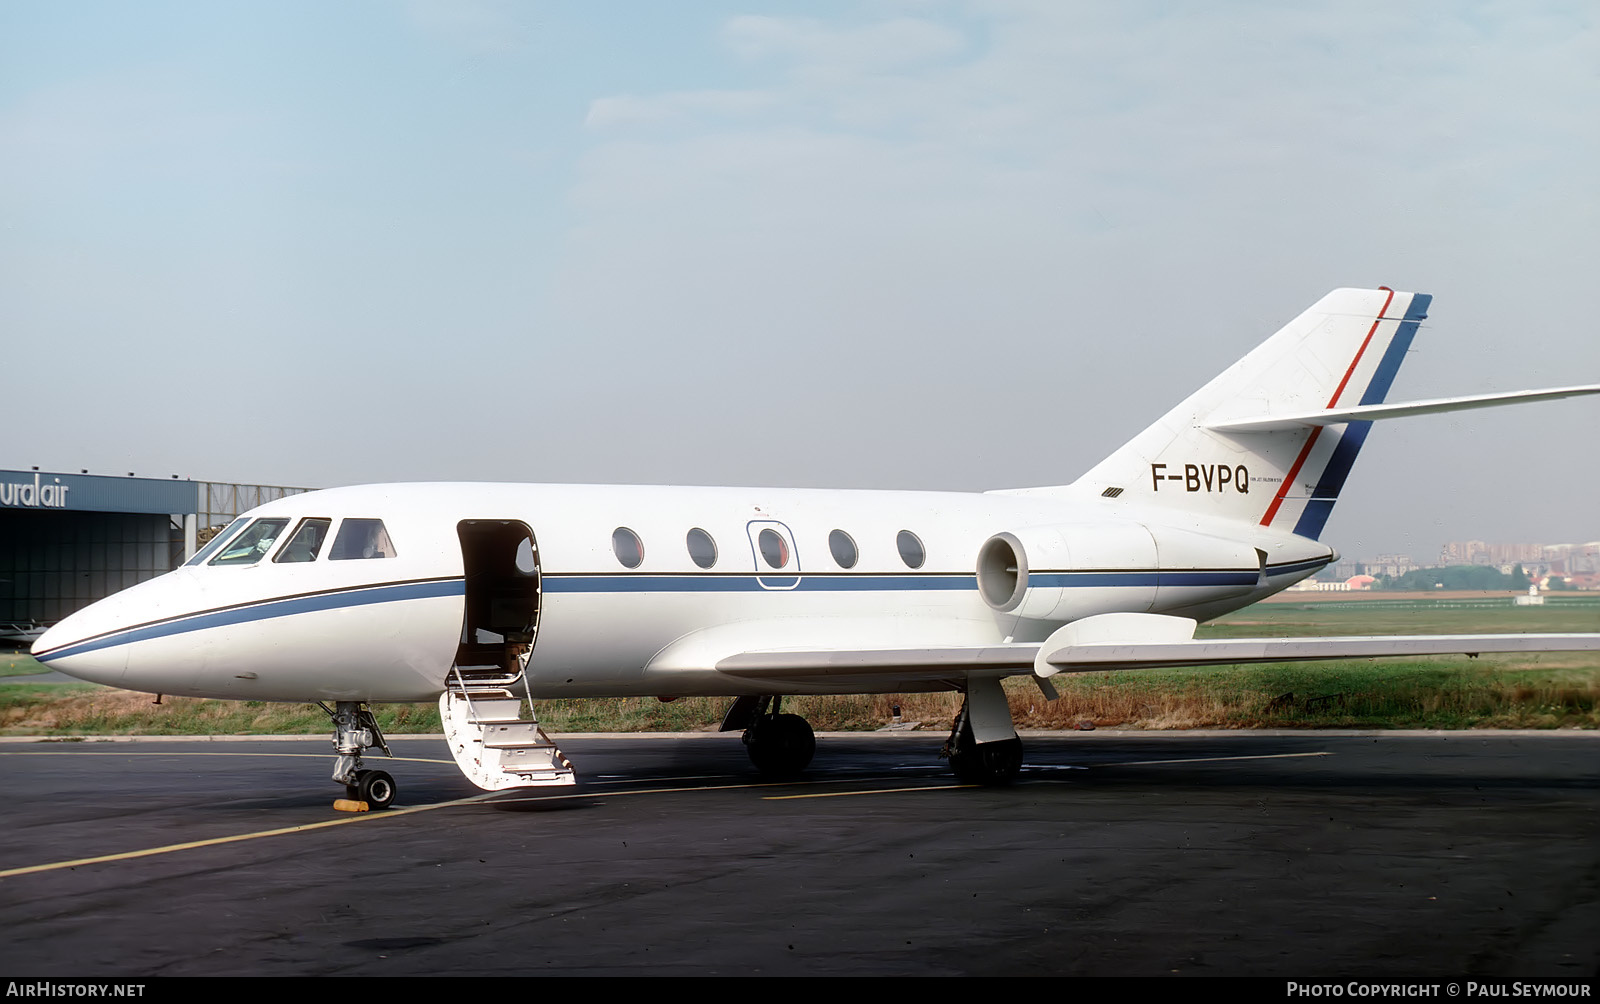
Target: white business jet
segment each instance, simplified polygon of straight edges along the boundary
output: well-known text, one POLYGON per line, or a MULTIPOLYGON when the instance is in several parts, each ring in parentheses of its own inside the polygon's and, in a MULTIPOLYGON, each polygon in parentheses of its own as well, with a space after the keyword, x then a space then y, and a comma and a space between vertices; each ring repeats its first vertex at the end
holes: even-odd
POLYGON ((334 720, 335 779, 354 801, 382 809, 395 798, 393 777, 362 766, 363 751, 387 746, 366 704, 438 700, 451 750, 468 778, 484 789, 574 782, 573 768, 532 718, 532 700, 544 698, 707 695, 736 697, 722 728, 742 731, 753 763, 766 774, 793 775, 811 762, 815 738, 804 718, 779 711, 784 695, 955 690, 966 696, 945 751, 959 777, 990 784, 1010 780, 1023 760, 1001 679, 1030 673, 1048 698, 1057 672, 1437 653, 1520 652, 1600 648, 1600 634, 1195 640, 1195 623, 1247 606, 1308 576, 1337 558, 1318 538, 1373 420, 1597 393, 1599 385, 1395 404, 1383 403, 1431 298, 1387 289, 1334 291, 1070 485, 982 493, 436 483, 348 487, 285 497, 240 516, 180 569, 102 600, 55 625, 33 647, 39 661, 82 679, 145 692, 243 700, 320 703, 334 720))

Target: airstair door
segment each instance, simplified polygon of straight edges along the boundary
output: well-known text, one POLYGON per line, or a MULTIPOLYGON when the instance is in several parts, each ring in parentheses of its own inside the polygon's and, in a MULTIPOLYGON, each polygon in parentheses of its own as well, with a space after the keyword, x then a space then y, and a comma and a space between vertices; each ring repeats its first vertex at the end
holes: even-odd
POLYGON ((538 724, 525 674, 538 631, 541 595, 538 549, 530 528, 519 520, 468 520, 457 523, 464 568, 464 614, 456 660, 438 702, 448 748, 467 778, 484 790, 496 791, 514 787, 575 784, 573 765, 538 724), (522 717, 523 698, 528 700, 528 716, 522 717))
POLYGON ((519 676, 536 641, 540 609, 540 569, 536 542, 530 528, 519 520, 465 520, 457 524, 462 549, 465 587, 464 615, 456 662, 458 668, 480 672, 499 668, 505 676, 519 676))

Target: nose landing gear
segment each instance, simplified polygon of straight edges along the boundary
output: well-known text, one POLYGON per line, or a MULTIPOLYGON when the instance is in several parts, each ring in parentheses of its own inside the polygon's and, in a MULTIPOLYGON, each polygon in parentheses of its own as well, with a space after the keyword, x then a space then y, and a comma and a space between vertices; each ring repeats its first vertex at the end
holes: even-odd
POLYGON ((373 714, 359 702, 339 701, 332 710, 321 702, 316 702, 332 719, 334 726, 333 743, 338 754, 331 780, 344 785, 349 800, 366 804, 371 810, 383 810, 391 805, 398 791, 393 777, 385 771, 364 769, 360 755, 368 748, 380 748, 386 756, 392 756, 373 714))

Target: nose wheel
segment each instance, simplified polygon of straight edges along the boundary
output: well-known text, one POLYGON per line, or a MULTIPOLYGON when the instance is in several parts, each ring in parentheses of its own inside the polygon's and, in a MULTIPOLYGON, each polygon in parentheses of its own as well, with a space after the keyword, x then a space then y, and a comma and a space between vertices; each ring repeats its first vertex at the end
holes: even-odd
POLYGON ((392 776, 385 771, 365 769, 362 764, 362 752, 377 747, 386 756, 392 756, 372 712, 360 703, 340 701, 331 709, 319 701, 319 706, 330 715, 334 726, 333 743, 338 754, 331 779, 345 786, 347 796, 351 801, 365 803, 370 810, 384 810, 392 804, 397 793, 397 787, 392 776))
POLYGON ((390 774, 381 770, 359 770, 356 774, 356 784, 346 784, 346 793, 351 800, 365 802, 373 810, 380 810, 388 808, 394 800, 397 790, 394 780, 390 774))

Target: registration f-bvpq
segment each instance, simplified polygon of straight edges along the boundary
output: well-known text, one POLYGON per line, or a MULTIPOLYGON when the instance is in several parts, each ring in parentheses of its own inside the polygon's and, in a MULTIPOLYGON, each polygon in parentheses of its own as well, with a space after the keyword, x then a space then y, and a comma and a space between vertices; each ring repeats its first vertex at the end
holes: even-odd
POLYGON ((1195 623, 1249 605, 1310 575, 1337 558, 1319 536, 1373 420, 1599 392, 1600 385, 1384 405, 1431 297, 1380 288, 1332 292, 1070 485, 982 493, 440 483, 348 487, 283 498, 240 516, 180 569, 100 601, 54 626, 33 649, 42 663, 87 680, 153 693, 322 704, 334 720, 335 780, 374 808, 389 805, 396 788, 388 773, 362 767, 362 752, 385 744, 366 703, 438 700, 452 753, 468 778, 485 789, 573 782, 573 768, 532 719, 532 700, 568 696, 734 696, 724 730, 741 730, 756 767, 779 776, 804 769, 815 751, 811 726, 779 708, 783 695, 958 690, 966 697, 945 750, 958 776, 990 783, 1009 779, 1023 762, 1001 678, 1030 673, 1048 698, 1057 672, 1432 653, 1520 652, 1600 647, 1600 635, 1487 635, 1195 641, 1195 623))

